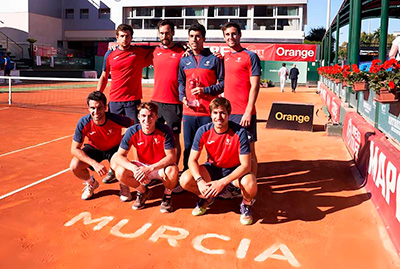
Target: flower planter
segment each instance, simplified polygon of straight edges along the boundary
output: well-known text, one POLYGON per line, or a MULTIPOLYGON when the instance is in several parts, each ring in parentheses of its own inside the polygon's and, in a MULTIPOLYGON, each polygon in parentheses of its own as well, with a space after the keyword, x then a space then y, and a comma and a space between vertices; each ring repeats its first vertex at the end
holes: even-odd
POLYGON ((352 89, 355 91, 364 91, 368 90, 368 86, 369 86, 367 82, 363 81, 359 82, 354 82, 353 85, 352 89))
POLYGON ((375 96, 374 100, 380 103, 388 103, 397 102, 400 100, 396 97, 398 96, 387 89, 385 88, 381 88, 379 92, 376 93, 376 98, 375 96))

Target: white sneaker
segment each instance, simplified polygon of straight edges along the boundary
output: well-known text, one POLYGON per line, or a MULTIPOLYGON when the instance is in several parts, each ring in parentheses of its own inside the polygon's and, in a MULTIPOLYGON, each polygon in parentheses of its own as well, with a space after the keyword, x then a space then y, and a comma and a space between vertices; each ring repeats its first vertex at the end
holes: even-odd
POLYGON ((119 186, 120 184, 120 199, 122 202, 126 202, 131 200, 132 198, 132 197, 129 186, 124 185, 120 183, 119 186))
POLYGON ((94 190, 98 188, 99 187, 99 183, 93 178, 93 182, 91 183, 85 182, 82 184, 87 185, 83 188, 83 192, 81 196, 81 199, 86 200, 90 198, 94 194, 94 190))

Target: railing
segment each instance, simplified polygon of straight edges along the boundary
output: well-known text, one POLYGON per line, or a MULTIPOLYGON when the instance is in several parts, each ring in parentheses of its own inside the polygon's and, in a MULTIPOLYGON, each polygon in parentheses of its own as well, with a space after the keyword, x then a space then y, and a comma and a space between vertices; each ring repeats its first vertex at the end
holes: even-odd
POLYGON ((23 48, 17 43, 13 40, 7 36, 7 35, 0 31, 0 45, 1 45, 8 51, 6 52, 11 52, 12 55, 18 60, 22 58, 24 58, 23 48))

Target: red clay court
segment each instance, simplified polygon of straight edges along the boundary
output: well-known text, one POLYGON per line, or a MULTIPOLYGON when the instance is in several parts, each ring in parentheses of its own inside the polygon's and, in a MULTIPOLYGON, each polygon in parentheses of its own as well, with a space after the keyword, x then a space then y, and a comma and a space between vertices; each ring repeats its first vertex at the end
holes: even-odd
MULTIPOLYGON (((174 213, 161 215, 159 208, 162 192, 161 185, 153 186, 153 195, 143 210, 135 211, 131 209, 131 202, 125 203, 119 202, 119 184, 101 184, 93 198, 87 201, 80 200, 82 182, 74 177, 68 169, 71 158, 70 149, 72 137, 77 121, 83 114, 14 107, 0 105, 1 130, 0 135, 0 178, 1 182, 0 197, 0 259, 2 268, 244 268, 400 268, 400 260, 371 200, 371 195, 358 185, 356 168, 341 138, 327 135, 321 128, 327 120, 322 111, 322 100, 315 90, 302 87, 294 94, 287 88, 284 94, 276 88, 261 88, 257 103, 258 117, 258 140, 256 147, 259 165, 257 201, 254 206, 255 212, 255 224, 246 227, 239 223, 239 199, 227 200, 217 200, 203 216, 195 217, 190 214, 197 198, 189 192, 173 196, 174 213), (314 132, 265 129, 272 101, 281 101, 313 103, 318 111, 314 118, 314 132)), ((152 88, 144 88, 145 100, 149 100, 152 88)), ((85 102, 86 92, 82 100, 82 106, 85 102)))

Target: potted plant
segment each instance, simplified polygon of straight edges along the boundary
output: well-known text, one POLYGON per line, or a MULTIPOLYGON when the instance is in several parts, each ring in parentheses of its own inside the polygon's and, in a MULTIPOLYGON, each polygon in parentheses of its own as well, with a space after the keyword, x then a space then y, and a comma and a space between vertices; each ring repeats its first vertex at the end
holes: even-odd
POLYGON ((346 79, 348 85, 352 86, 353 91, 363 91, 368 90, 369 85, 368 84, 368 72, 365 71, 361 71, 358 66, 359 65, 353 64, 352 67, 352 71, 349 72, 346 79))
POLYGON ((395 59, 391 59, 381 64, 381 60, 376 60, 372 61, 370 69, 369 78, 369 83, 370 87, 375 91, 376 95, 375 101, 383 103, 393 102, 397 102, 399 93, 400 85, 400 66, 395 59))

